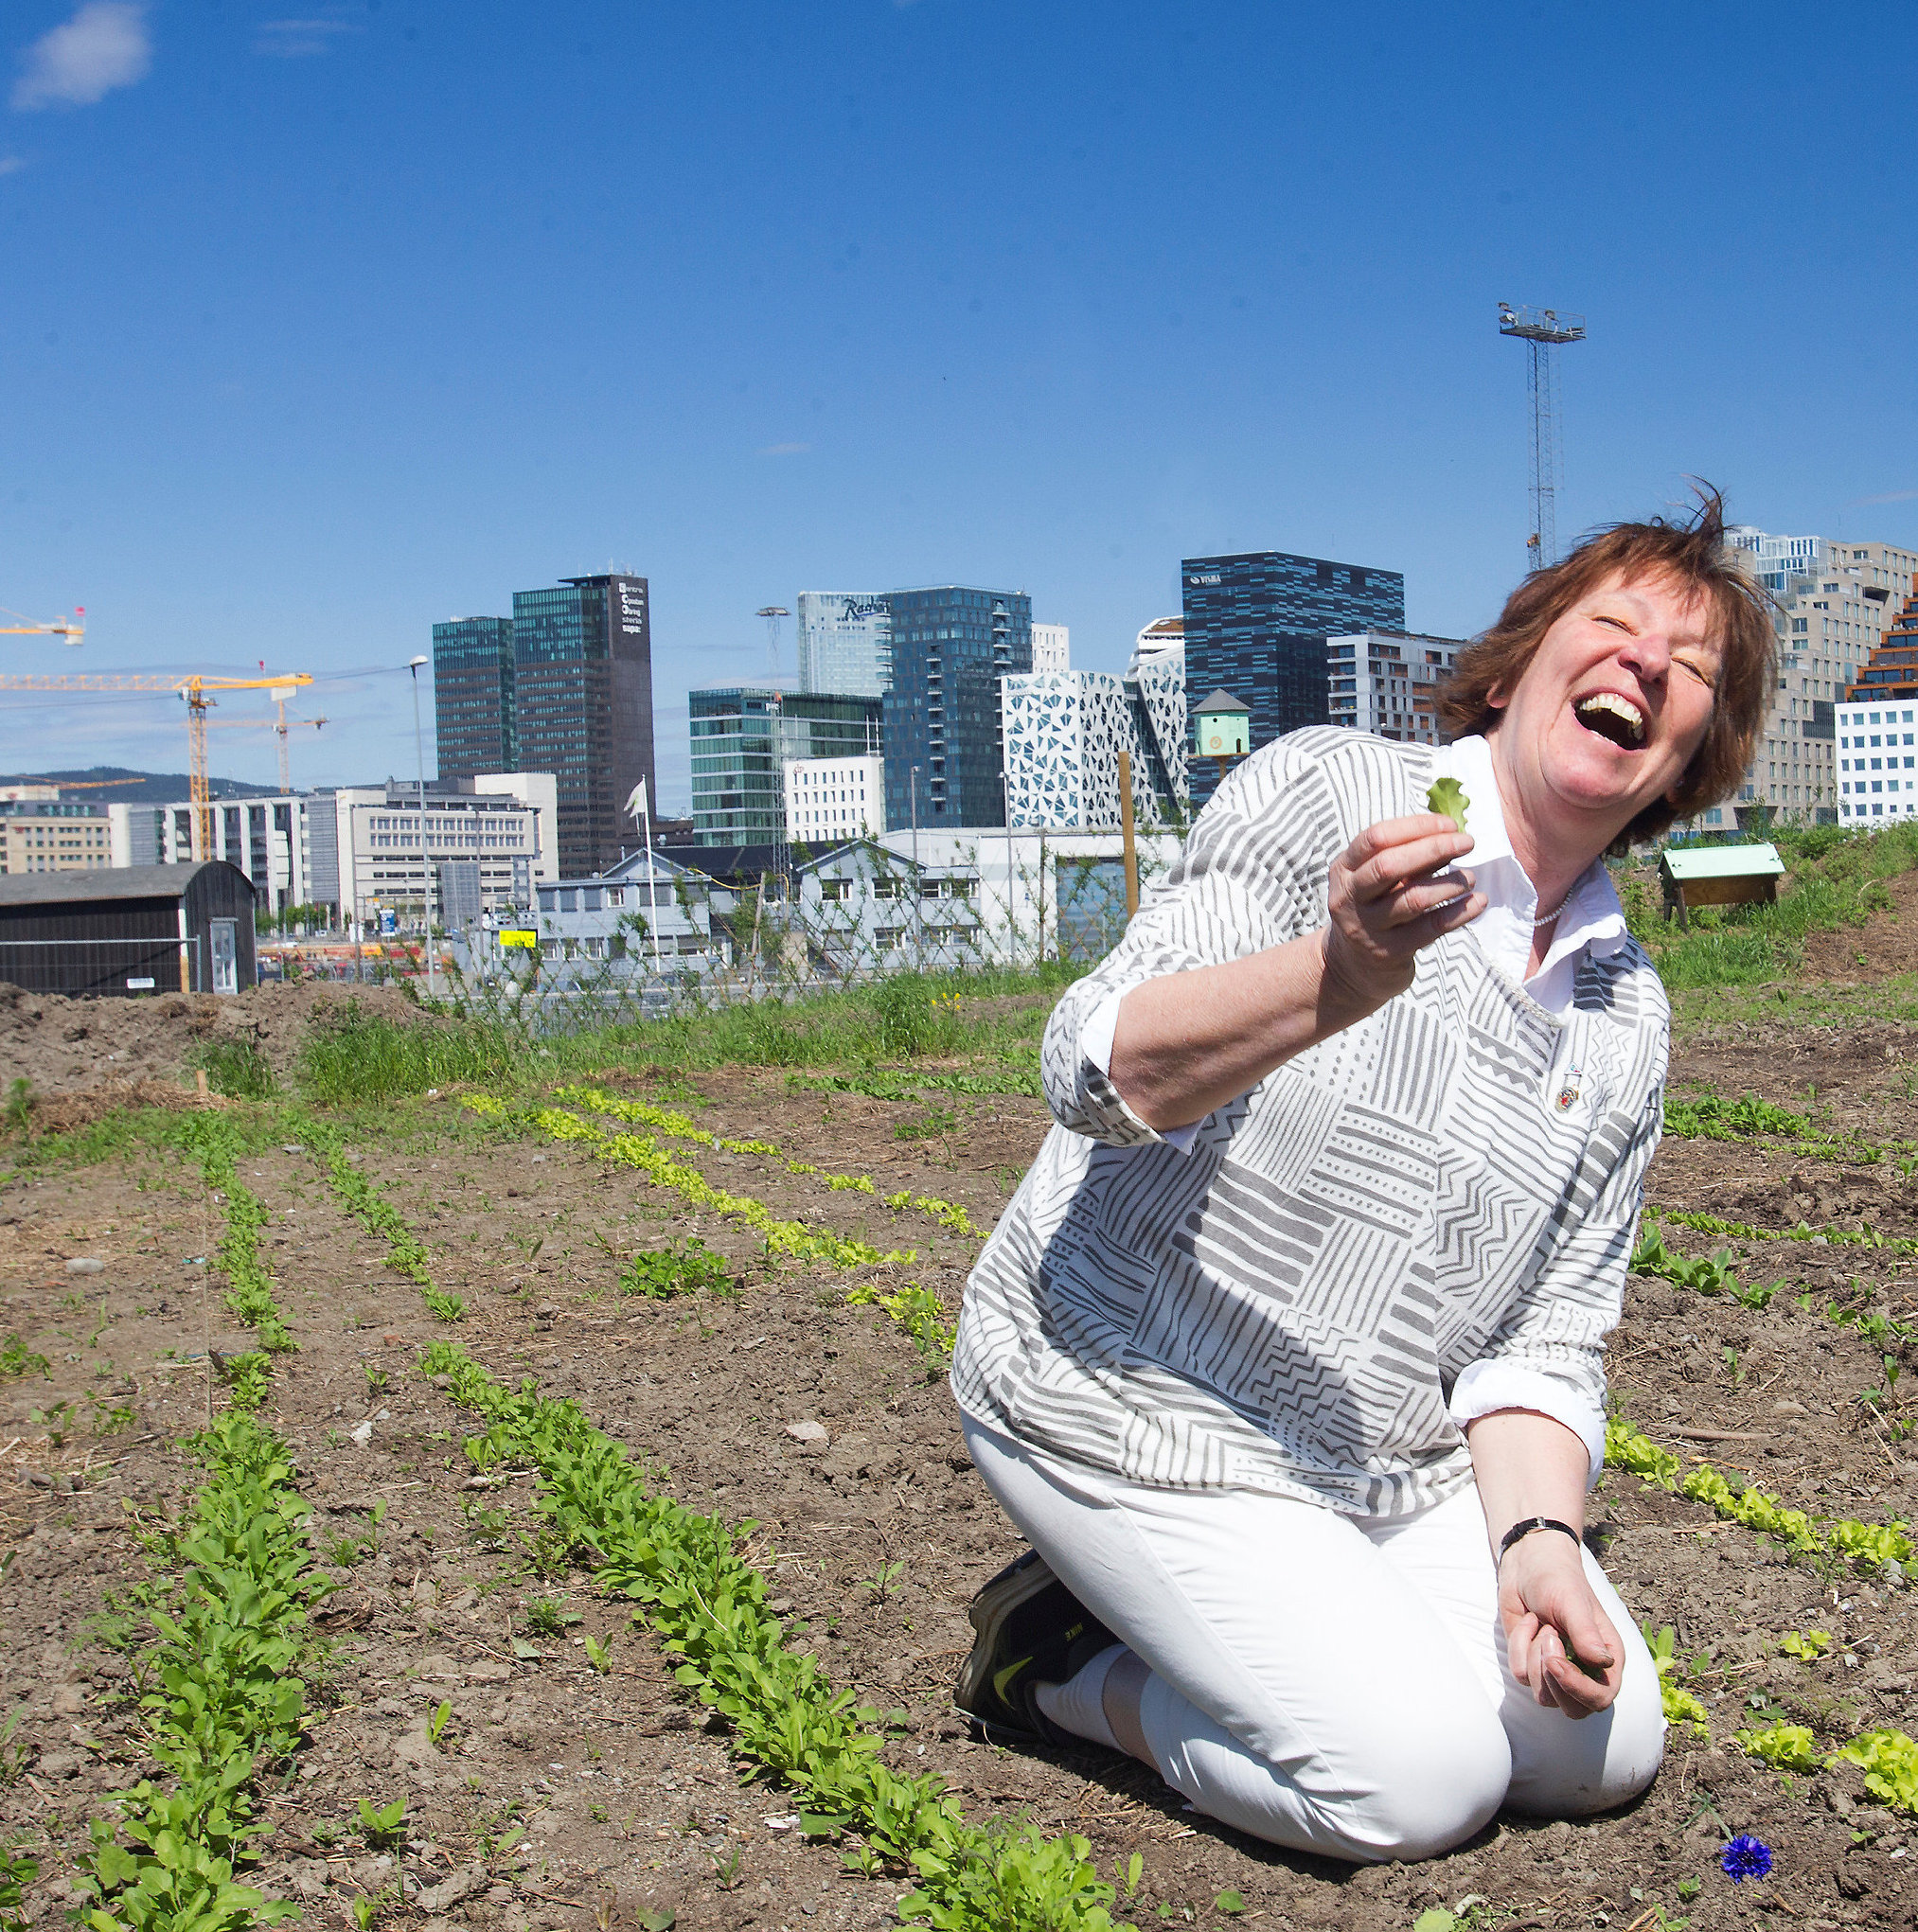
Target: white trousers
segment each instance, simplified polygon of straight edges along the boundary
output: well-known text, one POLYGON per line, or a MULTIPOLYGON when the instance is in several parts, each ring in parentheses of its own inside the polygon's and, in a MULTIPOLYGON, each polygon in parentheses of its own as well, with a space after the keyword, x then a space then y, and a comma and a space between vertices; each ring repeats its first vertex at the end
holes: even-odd
POLYGON ((1070 1590, 1150 1668, 1141 1705, 1142 1729, 1160 1775, 1202 1813, 1270 1843, 1351 1861, 1412 1860, 1439 1854, 1479 1831, 1503 1804, 1542 1817, 1576 1817, 1618 1805, 1644 1789, 1659 1770, 1665 1729, 1656 1670, 1638 1628, 1588 1551, 1585 1571, 1625 1647, 1623 1687, 1610 1709, 1576 1722, 1538 1703, 1510 1674, 1496 1604, 1496 1573, 1475 1487, 1411 1516, 1368 1523, 1305 1502, 1243 1492, 1164 1490, 1128 1483, 1035 1451, 966 1418, 966 1441, 982 1478, 1004 1510, 1070 1590))

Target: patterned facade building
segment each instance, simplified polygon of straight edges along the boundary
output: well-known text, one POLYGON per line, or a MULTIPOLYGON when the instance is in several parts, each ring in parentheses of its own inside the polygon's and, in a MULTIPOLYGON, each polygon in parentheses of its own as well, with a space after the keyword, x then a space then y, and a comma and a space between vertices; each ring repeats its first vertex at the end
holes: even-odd
POLYGON ((1134 819, 1143 826, 1180 823, 1187 804, 1186 718, 1182 667, 1177 650, 1153 652, 1142 665, 1136 658, 1123 678, 1098 672, 1038 671, 1003 679, 1002 688, 1006 793, 1011 827, 1019 829, 1105 829, 1121 823, 1119 753, 1130 753, 1134 819))
MULTIPOLYGON (((1402 632, 1405 623, 1404 580, 1400 573, 1283 553, 1264 552, 1183 559, 1181 570, 1187 681, 1198 691, 1228 690, 1249 707, 1251 742, 1254 748, 1294 730, 1328 722, 1326 650, 1328 638, 1376 629, 1402 632)), ((1217 774, 1204 762, 1192 772, 1194 807, 1208 800, 1217 774)))

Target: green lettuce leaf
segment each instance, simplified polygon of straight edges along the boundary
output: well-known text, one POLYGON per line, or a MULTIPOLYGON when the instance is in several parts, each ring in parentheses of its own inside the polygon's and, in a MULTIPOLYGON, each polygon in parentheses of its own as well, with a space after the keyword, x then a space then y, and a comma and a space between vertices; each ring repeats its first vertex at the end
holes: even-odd
POLYGON ((1450 818, 1461 833, 1466 832, 1465 811, 1470 802, 1455 777, 1447 776, 1436 780, 1429 789, 1427 796, 1428 810, 1450 818))

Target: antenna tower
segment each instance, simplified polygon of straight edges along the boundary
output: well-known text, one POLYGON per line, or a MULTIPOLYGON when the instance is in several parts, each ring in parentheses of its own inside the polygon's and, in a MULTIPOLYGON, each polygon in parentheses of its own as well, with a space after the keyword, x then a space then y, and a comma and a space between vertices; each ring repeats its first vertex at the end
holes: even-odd
POLYGON ((1559 412, 1557 353, 1560 345, 1585 340, 1585 317, 1503 302, 1500 304, 1500 334, 1524 339, 1528 349, 1528 393, 1531 408, 1531 459, 1532 531, 1527 542, 1528 569, 1535 572, 1558 560, 1555 529, 1555 496, 1562 474, 1562 442, 1559 412))
POLYGON ((786 607, 767 606, 759 609, 755 614, 766 621, 768 632, 768 665, 769 682, 776 687, 780 672, 780 621, 791 613, 786 607))

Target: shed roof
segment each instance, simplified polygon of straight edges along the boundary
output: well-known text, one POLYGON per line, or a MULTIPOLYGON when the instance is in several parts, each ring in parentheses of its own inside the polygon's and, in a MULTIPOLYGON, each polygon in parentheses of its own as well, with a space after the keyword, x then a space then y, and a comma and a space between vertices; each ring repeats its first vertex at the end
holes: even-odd
POLYGON ((198 874, 214 867, 233 871, 243 879, 245 875, 223 860, 212 860, 193 863, 155 866, 95 868, 71 872, 31 873, 0 877, 0 908, 18 906, 55 906, 68 904, 93 904, 126 899, 177 898, 186 893, 198 874))
POLYGON ((1682 850, 1667 850, 1660 855, 1660 865, 1674 881, 1726 877, 1780 876, 1787 869, 1773 845, 1767 842, 1734 846, 1712 846, 1682 850))
POLYGON ((1205 714, 1240 713, 1251 715, 1249 706, 1222 688, 1216 691, 1208 698, 1194 708, 1194 715, 1205 714))

